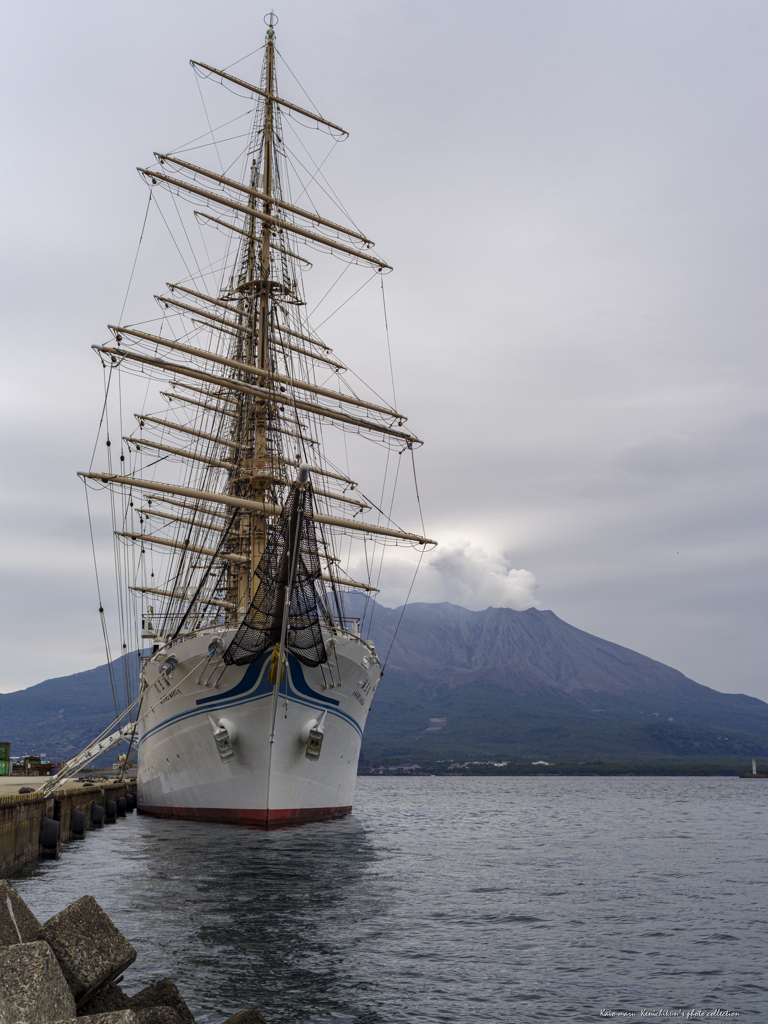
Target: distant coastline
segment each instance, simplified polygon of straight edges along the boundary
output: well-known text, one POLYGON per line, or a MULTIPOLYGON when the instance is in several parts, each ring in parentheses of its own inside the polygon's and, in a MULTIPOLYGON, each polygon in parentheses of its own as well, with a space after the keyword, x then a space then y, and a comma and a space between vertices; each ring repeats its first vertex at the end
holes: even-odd
MULTIPOLYGON (((368 777, 422 777, 426 776, 457 777, 509 776, 514 777, 566 776, 575 777, 634 776, 681 777, 723 776, 737 778, 752 767, 741 757, 703 759, 684 757, 675 759, 601 760, 578 762, 568 760, 542 762, 510 761, 504 764, 498 761, 434 762, 424 760, 419 764, 391 758, 373 761, 361 761, 357 775, 368 777)), ((757 769, 766 770, 760 761, 757 769)))

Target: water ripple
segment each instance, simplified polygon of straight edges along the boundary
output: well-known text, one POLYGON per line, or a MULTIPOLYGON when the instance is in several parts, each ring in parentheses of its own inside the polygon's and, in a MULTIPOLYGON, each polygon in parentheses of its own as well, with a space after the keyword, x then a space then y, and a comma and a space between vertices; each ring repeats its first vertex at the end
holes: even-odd
POLYGON ((765 848, 767 787, 744 786, 738 779, 482 778, 360 779, 354 814, 345 820, 268 833, 233 826, 161 821, 133 816, 65 848, 60 860, 32 867, 15 883, 42 920, 86 892, 95 896, 138 949, 140 957, 123 982, 129 992, 163 975, 175 978, 202 1024, 214 1024, 244 1006, 259 1007, 271 1024, 426 1024, 599 1021, 601 1009, 695 1008, 737 1010, 743 1019, 763 1020, 766 992, 760 937, 765 928, 765 848))

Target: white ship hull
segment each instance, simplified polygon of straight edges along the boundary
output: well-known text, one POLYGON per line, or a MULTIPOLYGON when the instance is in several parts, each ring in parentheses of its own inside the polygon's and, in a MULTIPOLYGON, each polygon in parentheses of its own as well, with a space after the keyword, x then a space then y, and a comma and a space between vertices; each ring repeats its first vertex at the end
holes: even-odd
POLYGON ((160 650, 147 662, 143 673, 145 692, 138 741, 138 811, 155 816, 249 824, 266 828, 341 816, 351 811, 363 730, 382 670, 372 647, 351 633, 322 631, 330 654, 327 664, 307 669, 290 655, 275 712, 275 689, 268 679, 270 651, 248 667, 224 666, 220 651, 209 657, 210 641, 220 636, 224 650, 235 631, 210 628, 160 650), (222 721, 234 736, 231 759, 223 761, 213 733, 222 721), (306 756, 308 727, 315 720, 323 735, 319 758, 313 761, 306 756), (172 655, 179 663, 169 671, 161 669, 172 655))

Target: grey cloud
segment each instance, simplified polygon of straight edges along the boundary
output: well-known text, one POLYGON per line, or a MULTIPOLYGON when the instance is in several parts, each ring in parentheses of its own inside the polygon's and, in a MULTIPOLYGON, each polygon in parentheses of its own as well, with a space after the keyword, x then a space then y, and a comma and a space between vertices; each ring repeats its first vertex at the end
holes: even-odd
MULTIPOLYGON (((535 599, 575 625, 666 661, 705 684, 767 696, 762 658, 766 499, 760 478, 764 430, 765 135, 757 131, 765 105, 766 21, 763 3, 702 0, 696 3, 512 2, 455 3, 367 4, 294 0, 281 14, 279 46, 320 108, 353 132, 325 168, 337 191, 397 270, 385 283, 399 404, 426 445, 417 455, 427 532, 444 542, 423 564, 412 598, 472 603, 535 599), (531 573, 529 591, 510 589, 510 569, 531 573)), ((191 56, 223 67, 260 44, 263 27, 251 4, 230 0, 228 19, 212 20, 207 2, 188 0, 183 8, 137 0, 128 7, 94 3, 9 7, 4 38, 4 193, 7 197, 0 275, 3 291, 3 508, 0 541, 10 552, 4 574, 5 690, 101 662, 83 490, 73 474, 90 460, 101 395, 101 372, 90 349, 122 307, 147 200, 133 167, 205 130, 205 114, 186 62, 191 56)), ((389 374, 380 332, 381 294, 370 289, 328 324, 328 337, 365 378, 383 386, 389 374)), ((139 309, 179 263, 160 222, 150 220, 130 299, 139 309)), ((416 559, 397 553, 381 578, 385 604, 405 599, 416 559)), ((109 516, 96 509, 97 548, 109 552, 109 516)), ((405 503, 398 521, 418 522, 416 508, 405 503)), ((320 274, 307 283, 322 295, 320 274)))

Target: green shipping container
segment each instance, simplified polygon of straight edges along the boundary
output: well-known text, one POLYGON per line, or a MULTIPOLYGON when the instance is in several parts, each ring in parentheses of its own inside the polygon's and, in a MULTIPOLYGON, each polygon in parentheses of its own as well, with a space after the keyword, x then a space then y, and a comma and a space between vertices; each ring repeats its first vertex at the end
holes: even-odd
POLYGON ((11 771, 10 760, 10 743, 6 742, 0 742, 0 776, 9 775, 11 771))

